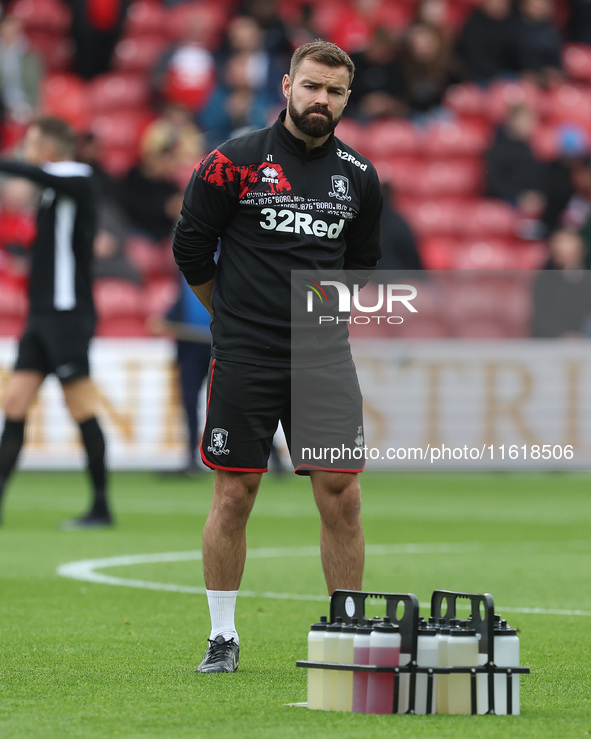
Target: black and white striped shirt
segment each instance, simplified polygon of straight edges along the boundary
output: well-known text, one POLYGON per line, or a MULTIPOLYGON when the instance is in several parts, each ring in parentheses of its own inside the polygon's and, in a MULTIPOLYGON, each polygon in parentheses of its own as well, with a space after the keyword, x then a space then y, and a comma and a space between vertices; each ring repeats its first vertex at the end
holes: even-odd
POLYGON ((96 194, 94 190, 91 167, 82 163, 67 161, 49 163, 40 168, 23 162, 0 160, 0 171, 29 179, 43 187, 37 218, 37 236, 33 245, 29 283, 29 303, 31 315, 46 315, 50 313, 75 312, 93 315, 95 311, 93 302, 91 273, 94 235, 96 231, 96 194))

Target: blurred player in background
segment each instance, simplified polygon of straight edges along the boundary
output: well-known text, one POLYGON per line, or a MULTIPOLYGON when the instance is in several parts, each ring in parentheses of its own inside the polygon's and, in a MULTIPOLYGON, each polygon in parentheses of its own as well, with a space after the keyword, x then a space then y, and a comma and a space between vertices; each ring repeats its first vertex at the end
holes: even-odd
POLYGON ((201 387, 207 376, 210 361, 211 337, 209 326, 210 315, 203 305, 198 301, 185 280, 182 280, 177 299, 163 318, 153 316, 149 322, 150 331, 155 334, 167 334, 174 338, 176 345, 176 359, 179 387, 186 425, 186 464, 180 469, 171 472, 191 477, 199 474, 204 471, 201 461, 197 459, 199 438, 198 437, 199 425, 198 400, 201 387))
POLYGON ((92 169, 87 165, 73 161, 77 144, 75 132, 61 118, 43 117, 31 124, 25 136, 23 147, 24 162, 0 160, 0 172, 27 178, 43 187, 37 218, 37 237, 32 247, 29 283, 29 317, 19 345, 15 368, 8 381, 3 404, 5 419, 0 444, 0 500, 23 445, 26 416, 46 376, 54 372, 61 384, 66 405, 74 421, 78 424, 86 453, 93 494, 92 504, 87 514, 64 523, 65 528, 93 528, 111 525, 113 521, 108 505, 104 437, 96 416, 96 397, 89 375, 88 349, 96 324, 91 278, 92 249, 96 228, 96 198, 91 179, 92 169))
MULTIPOLYGON (((355 66, 347 54, 334 44, 318 41, 298 47, 292 58, 290 72, 283 77, 283 93, 288 105, 272 126, 228 141, 199 163, 186 190, 181 219, 175 230, 174 249, 176 261, 198 298, 212 314, 212 356, 208 392, 207 419, 201 447, 203 461, 215 471, 213 502, 203 535, 203 562, 212 627, 206 654, 198 673, 233 672, 238 668, 239 640, 234 621, 235 605, 246 557, 246 527, 268 459, 278 422, 282 423, 296 472, 309 475, 321 520, 321 557, 329 594, 338 588, 361 590, 365 548, 361 518, 361 493, 357 473, 363 469, 364 460, 317 467, 305 463, 299 442, 305 437, 298 426, 292 439, 291 302, 291 271, 329 269, 374 270, 379 258, 381 195, 377 173, 369 161, 333 136, 348 99, 355 66), (222 241, 218 264, 213 260, 219 237, 222 241)), ((322 422, 311 430, 350 447, 363 440, 362 399, 347 339, 342 346, 324 342, 318 348, 326 364, 295 373, 314 393, 296 393, 299 418, 318 418, 317 397, 329 398, 322 422)))

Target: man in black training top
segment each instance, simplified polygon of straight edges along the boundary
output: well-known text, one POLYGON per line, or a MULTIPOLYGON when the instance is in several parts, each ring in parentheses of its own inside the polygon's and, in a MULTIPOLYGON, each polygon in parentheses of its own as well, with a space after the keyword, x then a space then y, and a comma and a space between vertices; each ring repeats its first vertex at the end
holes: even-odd
POLYGON ((73 161, 76 145, 76 134, 63 120, 46 117, 37 120, 28 128, 23 145, 24 162, 0 160, 0 172, 27 178, 43 186, 37 220, 37 236, 32 248, 29 282, 29 317, 19 345, 15 368, 8 381, 4 399, 5 424, 0 443, 0 499, 23 445, 26 416, 46 376, 54 372, 62 385, 65 402, 72 417, 79 426, 88 461, 88 469, 92 483, 93 502, 88 514, 64 524, 69 528, 89 528, 110 525, 112 520, 107 501, 104 436, 96 418, 95 395, 89 376, 88 349, 96 323, 91 281, 92 248, 96 228, 95 195, 89 166, 73 161))
MULTIPOLYGON (((333 44, 317 40, 295 50, 288 75, 283 76, 283 91, 289 106, 272 126, 226 142, 199 163, 186 190, 181 219, 175 230, 174 249, 176 261, 195 293, 211 313, 212 357, 209 380, 207 418, 201 448, 204 463, 215 470, 213 502, 203 535, 203 565, 212 626, 207 653, 197 672, 234 672, 238 665, 238 637, 234 623, 235 603, 246 557, 246 526, 267 462, 274 432, 280 420, 284 429, 296 472, 309 474, 321 519, 321 557, 328 589, 361 589, 364 560, 364 542, 360 511, 360 489, 357 473, 363 469, 363 460, 330 467, 306 465, 291 435, 290 279, 292 270, 329 270, 374 270, 379 257, 379 225, 382 201, 377 173, 369 161, 333 136, 347 102, 355 67, 346 53, 333 44), (212 258, 221 236, 219 263, 212 258)), ((348 345, 331 367, 331 407, 323 411, 323 423, 335 439, 335 428, 351 447, 362 432, 361 395, 348 345)), ((297 402, 305 417, 307 397, 304 392, 297 402)), ((308 369, 308 386, 314 386, 316 368, 308 369)))

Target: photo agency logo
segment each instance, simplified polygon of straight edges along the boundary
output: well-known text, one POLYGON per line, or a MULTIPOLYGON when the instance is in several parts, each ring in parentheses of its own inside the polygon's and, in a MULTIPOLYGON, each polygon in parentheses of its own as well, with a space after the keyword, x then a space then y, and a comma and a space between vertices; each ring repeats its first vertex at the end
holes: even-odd
POLYGON ((404 313, 418 313, 417 308, 411 303, 417 296, 417 288, 409 284, 387 283, 372 283, 374 290, 366 290, 363 302, 360 293, 364 289, 357 284, 350 286, 343 282, 335 280, 322 280, 318 282, 304 280, 307 288, 306 299, 306 313, 317 313, 318 324, 335 324, 344 323, 362 325, 373 323, 387 323, 393 325, 404 323, 404 313))

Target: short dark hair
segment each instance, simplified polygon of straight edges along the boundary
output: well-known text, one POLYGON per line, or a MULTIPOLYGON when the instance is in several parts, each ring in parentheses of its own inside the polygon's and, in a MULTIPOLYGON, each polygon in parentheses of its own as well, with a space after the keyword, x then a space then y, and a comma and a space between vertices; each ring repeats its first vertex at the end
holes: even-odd
POLYGON ((316 40, 302 45, 295 50, 291 59, 289 74, 293 82, 297 71, 306 58, 331 67, 337 67, 344 66, 348 69, 349 75, 349 88, 351 85, 355 70, 355 66, 348 54, 335 44, 317 38, 316 40))
POLYGON ((42 136, 51 140, 55 147, 59 156, 65 159, 74 158, 76 152, 78 141, 76 133, 70 125, 62 119, 50 116, 43 116, 35 119, 30 126, 38 128, 42 136))

